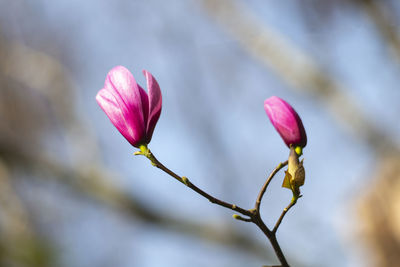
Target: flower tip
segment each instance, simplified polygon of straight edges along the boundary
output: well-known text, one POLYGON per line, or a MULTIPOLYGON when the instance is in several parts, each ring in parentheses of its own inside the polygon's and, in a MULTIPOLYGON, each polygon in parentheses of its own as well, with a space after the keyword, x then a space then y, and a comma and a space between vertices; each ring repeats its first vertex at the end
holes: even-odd
POLYGON ((145 77, 147 77, 150 73, 150 72, 144 69, 143 68, 142 72, 145 77))
POLYGON ((118 65, 114 67, 110 70, 113 71, 121 71, 119 70, 129 71, 126 67, 121 65, 118 65))
POLYGON ((282 99, 276 96, 272 96, 268 98, 264 101, 264 104, 266 104, 270 102, 272 102, 278 100, 282 100, 282 99))
POLYGON ((113 77, 115 74, 126 73, 130 73, 130 71, 125 67, 121 65, 118 65, 114 67, 109 71, 107 76, 106 79, 109 78, 113 77))
POLYGON ((101 97, 101 91, 105 89, 104 88, 100 90, 99 90, 95 97, 96 102, 101 106, 100 103, 102 98, 101 97))
POLYGON ((264 107, 265 111, 271 122, 287 146, 290 147, 290 145, 305 147, 307 142, 307 139, 304 127, 300 118, 296 111, 292 107, 291 105, 284 100, 276 96, 271 96, 264 101, 264 107))

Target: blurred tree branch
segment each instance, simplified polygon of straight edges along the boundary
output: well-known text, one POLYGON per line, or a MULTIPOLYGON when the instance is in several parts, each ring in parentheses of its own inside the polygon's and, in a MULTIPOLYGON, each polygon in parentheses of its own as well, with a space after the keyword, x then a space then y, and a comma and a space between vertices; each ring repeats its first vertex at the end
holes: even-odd
MULTIPOLYGON (((57 132, 58 127, 66 128, 65 137, 69 138, 66 146, 72 145, 79 146, 74 140, 84 140, 85 150, 93 154, 98 150, 93 140, 97 140, 82 126, 81 120, 76 116, 72 104, 72 83, 68 80, 66 72, 57 59, 46 54, 16 43, 10 43, 0 37, 0 82, 1 86, 0 111, 2 122, 0 126, 0 163, 4 162, 0 182, 3 183, 2 190, 6 190, 7 194, 3 193, 2 198, 5 202, 0 202, 5 207, 13 207, 7 218, 15 218, 16 223, 8 224, 19 229, 18 225, 22 223, 24 231, 30 229, 27 224, 28 220, 20 216, 9 216, 11 214, 26 214, 22 212, 24 204, 10 191, 9 180, 6 169, 15 170, 25 170, 34 177, 47 178, 51 177, 57 180, 60 184, 67 185, 72 189, 87 197, 107 206, 112 210, 145 223, 172 230, 180 234, 186 234, 222 245, 236 248, 265 260, 273 257, 271 253, 265 253, 264 245, 244 234, 239 233, 234 229, 225 225, 203 224, 176 218, 169 214, 165 215, 153 210, 149 210, 146 204, 141 202, 133 196, 124 192, 112 183, 112 177, 108 175, 108 171, 103 168, 89 155, 83 160, 79 160, 81 150, 72 150, 70 157, 79 159, 72 162, 61 160, 66 157, 62 155, 55 157, 43 146, 43 140, 57 132)), ((30 248, 20 245, 15 247, 25 248, 26 253, 33 252, 41 247, 42 237, 32 233, 24 236, 20 241, 27 245, 32 244, 30 248)), ((6 262, 16 257, 23 257, 23 255, 11 256, 7 254, 10 243, 9 239, 2 238, 0 244, 0 252, 6 262)), ((32 263, 24 263, 23 266, 37 266, 32 263)), ((46 266, 43 261, 38 261, 42 266, 46 266)), ((52 251, 46 249, 46 254, 52 251)))
POLYGON ((0 266, 27 266, 38 267, 51 266, 53 257, 52 251, 44 238, 37 235, 35 231, 24 204, 15 191, 11 180, 11 176, 6 165, 2 161, 0 156, 0 205, 1 209, 0 216, 0 266))
POLYGON ((397 29, 396 16, 390 6, 390 1, 374 0, 355 0, 356 4, 364 10, 375 24, 378 31, 381 35, 390 50, 395 57, 398 63, 400 63, 400 38, 399 33, 397 29))
MULTIPOLYGON (((257 19, 247 7, 237 1, 221 0, 203 0, 204 5, 208 13, 224 27, 242 46, 245 50, 272 70, 295 90, 308 93, 324 104, 336 119, 339 125, 343 125, 350 129, 355 137, 364 141, 366 145, 374 151, 378 157, 376 164, 390 170, 398 169, 400 156, 399 143, 386 133, 375 125, 371 123, 358 105, 356 100, 346 94, 346 89, 319 66, 317 62, 310 56, 303 52, 291 42, 257 19)), ((362 240, 370 245, 370 257, 376 257, 376 266, 392 266, 398 262, 398 252, 400 247, 399 228, 399 207, 392 198, 398 195, 398 176, 394 170, 387 174, 378 169, 379 178, 374 181, 365 184, 365 190, 359 205, 359 219, 362 223, 362 229, 359 233, 363 236, 362 240)), ((393 17, 387 15, 383 1, 368 0, 366 1, 357 1, 364 9, 374 22, 389 46, 400 59, 400 38, 393 25, 393 17)), ((362 179, 369 180, 367 176, 362 179)))
POLYGON ((4 158, 9 165, 30 170, 45 170, 61 183, 66 185, 85 196, 111 208, 111 209, 136 220, 141 220, 143 223, 156 225, 165 229, 169 229, 181 234, 186 234, 222 245, 236 248, 263 259, 270 259, 273 257, 272 253, 265 253, 264 245, 244 234, 241 234, 231 227, 212 224, 203 224, 180 219, 151 210, 147 205, 136 199, 131 195, 124 192, 111 183, 112 177, 108 175, 108 171, 97 165, 89 166, 85 169, 68 168, 42 156, 31 154, 15 144, 10 146, 9 139, 6 144, 0 137, 0 158, 4 158))
POLYGON ((376 151, 380 153, 387 153, 394 150, 399 151, 398 143, 393 140, 391 136, 382 131, 370 122, 363 113, 356 100, 346 94, 346 89, 326 73, 322 69, 314 59, 302 51, 287 39, 264 23, 258 20, 246 6, 237 1, 223 0, 203 0, 204 6, 207 11, 236 40, 256 59, 260 61, 273 71, 294 89, 307 93, 321 101, 324 105, 338 121, 339 125, 344 125, 348 129, 358 138, 363 140, 367 143, 376 151))
MULTIPOLYGON (((28 233, 20 240, 13 245, 27 251, 34 251, 41 238, 35 234, 35 228, 29 220, 29 214, 13 189, 12 184, 13 180, 12 173, 13 168, 24 168, 40 177, 45 177, 44 172, 48 172, 63 185, 67 185, 84 196, 97 201, 124 215, 161 227, 237 248, 262 258, 271 258, 271 254, 265 256, 264 245, 225 226, 205 225, 179 219, 143 208, 144 203, 115 186, 107 170, 88 160, 98 150, 93 138, 74 113, 72 87, 65 69, 57 59, 46 54, 15 42, 9 43, 2 39, 0 34, 0 120, 0 173, 2 214, 10 214, 9 220, 16 221, 15 228, 28 233), (64 136, 69 139, 68 149, 73 146, 80 152, 87 152, 85 160, 79 161, 85 153, 77 153, 73 150, 69 159, 76 161, 72 164, 62 163, 47 155, 41 139, 56 135, 60 125, 68 133, 64 136), (31 245, 23 247, 23 243, 31 245), (9 205, 10 210, 4 209, 9 205)), ((368 121, 355 100, 346 94, 346 89, 321 69, 316 61, 278 33, 260 21, 244 6, 235 1, 221 0, 203 0, 208 13, 218 20, 249 53, 273 70, 294 89, 308 93, 324 104, 338 120, 339 124, 343 123, 358 137, 363 139, 374 150, 382 154, 393 152, 398 153, 398 142, 368 121)), ((392 25, 394 17, 388 16, 383 3, 375 0, 359 1, 371 17, 384 37, 399 57, 400 45, 398 33, 392 25)), ((386 204, 385 197, 397 194, 393 191, 383 191, 377 198, 380 202, 373 199, 370 203, 380 203, 372 209, 380 211, 386 204)), ((390 246, 390 253, 394 252, 398 241, 393 234, 391 239, 379 239, 378 245, 381 249, 390 246)), ((6 258, 8 240, 0 235, 0 258, 6 258)), ((372 227, 375 232, 391 230, 388 226, 383 227, 379 222, 372 227)), ((375 212, 370 212, 367 217, 377 217, 375 212)), ((379 237, 390 236, 392 230, 379 237)), ((394 160, 390 164, 397 164, 399 160, 394 160)), ((394 209, 388 214, 396 214, 394 209)), ((383 157, 380 163, 386 162, 383 157)), ((0 221, 0 227, 5 228, 0 221)))
POLYGON ((387 267, 396 266, 400 261, 400 198, 398 193, 400 189, 400 156, 387 156, 380 161, 373 178, 369 185, 357 201, 356 206, 356 215, 359 221, 353 230, 364 245, 366 245, 371 253, 369 257, 372 261, 371 266, 378 266, 387 267))

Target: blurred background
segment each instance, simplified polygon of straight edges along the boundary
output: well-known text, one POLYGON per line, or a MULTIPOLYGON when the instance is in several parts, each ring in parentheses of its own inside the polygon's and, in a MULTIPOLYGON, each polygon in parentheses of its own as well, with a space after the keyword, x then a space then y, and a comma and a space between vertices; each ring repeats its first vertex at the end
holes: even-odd
MULTIPOLYGON (((263 110, 263 100, 273 95, 280 96, 292 104, 301 116, 308 135, 308 145, 304 150, 306 183, 302 188, 303 197, 285 218, 278 232, 278 241, 292 266, 400 266, 400 104, 400 3, 395 0, 313 0, 291 1, 241 0, 150 0, 144 1, 0 0, 0 266, 11 267, 67 267, 238 266, 258 266, 278 263, 268 241, 254 225, 232 219, 232 212, 210 203, 149 164, 145 158, 133 156, 134 148, 121 136, 95 102, 95 94, 102 88, 107 72, 116 65, 123 65, 130 69, 140 84, 145 85, 142 69, 148 69, 157 79, 163 92, 163 110, 149 147, 161 162, 214 196, 247 208, 253 207, 259 189, 275 166, 286 159, 289 151, 273 128, 263 110)), ((272 183, 262 204, 262 216, 270 227, 290 200, 291 192, 280 187, 283 177, 282 171, 272 183)))

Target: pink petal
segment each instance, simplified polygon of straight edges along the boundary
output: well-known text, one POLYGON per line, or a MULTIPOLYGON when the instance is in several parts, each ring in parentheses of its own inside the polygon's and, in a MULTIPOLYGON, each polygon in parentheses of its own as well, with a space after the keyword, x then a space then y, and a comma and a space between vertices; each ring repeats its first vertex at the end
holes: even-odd
POLYGON ((305 147, 307 143, 307 138, 304 127, 300 118, 296 111, 285 101, 278 97, 274 96, 265 100, 264 104, 264 108, 271 122, 286 144, 287 146, 294 145, 298 146, 305 147))
POLYGON ((144 125, 146 126, 147 129, 147 125, 149 110, 149 99, 148 95, 144 89, 139 85, 138 84, 140 95, 141 95, 142 107, 144 121, 144 125))
POLYGON ((96 101, 106 114, 112 123, 118 130, 128 141, 129 143, 134 144, 136 143, 132 130, 126 122, 120 107, 115 98, 107 89, 101 89, 96 96, 96 101))
POLYGON ((160 88, 156 80, 152 75, 151 73, 143 69, 143 73, 146 78, 148 91, 149 101, 149 115, 147 125, 147 129, 146 133, 147 141, 150 142, 154 129, 159 118, 161 113, 162 105, 162 97, 160 88))
POLYGON ((108 74, 105 83, 105 87, 104 89, 111 93, 114 97, 119 106, 128 127, 128 128, 132 129, 132 138, 138 142, 144 141, 146 130, 145 116, 143 112, 142 97, 142 93, 132 74, 124 66, 116 66, 108 74))

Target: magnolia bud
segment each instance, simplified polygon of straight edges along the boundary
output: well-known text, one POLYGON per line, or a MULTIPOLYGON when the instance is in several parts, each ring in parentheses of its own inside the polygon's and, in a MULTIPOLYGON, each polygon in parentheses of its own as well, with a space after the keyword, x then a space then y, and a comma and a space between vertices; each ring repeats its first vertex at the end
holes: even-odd
POLYGON ((265 100, 264 104, 264 108, 271 122, 287 146, 289 147, 292 145, 298 148, 300 155, 301 153, 301 148, 306 146, 307 142, 307 138, 305 130, 302 121, 297 113, 289 103, 278 97, 273 96, 265 100))
POLYGON ((290 148, 290 152, 288 160, 288 169, 285 173, 285 177, 282 186, 286 188, 291 189, 294 195, 294 196, 298 197, 300 196, 300 192, 299 187, 303 185, 304 185, 305 179, 305 170, 303 164, 303 158, 299 163, 299 156, 297 152, 296 154, 296 150, 297 149, 292 146, 290 148))

